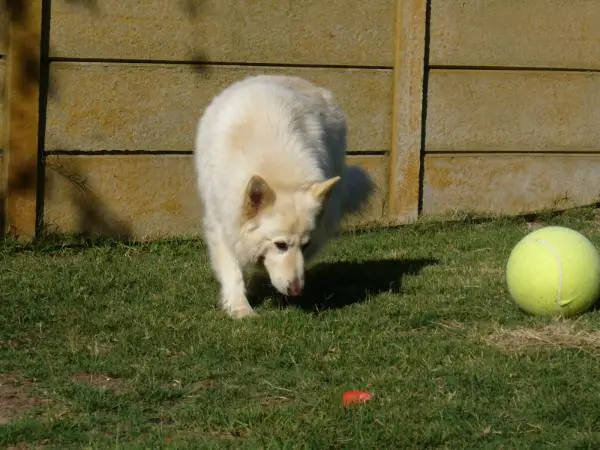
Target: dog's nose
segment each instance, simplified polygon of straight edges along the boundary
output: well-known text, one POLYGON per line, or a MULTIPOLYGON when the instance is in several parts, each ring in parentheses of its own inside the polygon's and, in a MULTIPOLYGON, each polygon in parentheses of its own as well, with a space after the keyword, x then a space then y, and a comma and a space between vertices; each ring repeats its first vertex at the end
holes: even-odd
POLYGON ((293 283, 289 286, 288 291, 289 295, 293 296, 297 296, 301 295, 302 291, 302 287, 300 281, 297 279, 292 282, 293 283))

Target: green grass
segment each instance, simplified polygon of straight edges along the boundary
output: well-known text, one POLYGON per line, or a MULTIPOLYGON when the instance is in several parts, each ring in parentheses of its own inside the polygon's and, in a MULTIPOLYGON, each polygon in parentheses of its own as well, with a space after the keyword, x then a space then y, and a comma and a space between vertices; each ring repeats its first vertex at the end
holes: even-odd
MULTIPOLYGON (((513 306, 506 289, 503 269, 511 248, 529 229, 524 218, 438 224, 426 222, 400 228, 345 235, 332 242, 308 277, 308 295, 297 305, 283 305, 270 290, 258 289, 269 297, 258 307, 259 317, 233 322, 216 307, 218 288, 209 268, 204 247, 197 239, 129 245, 101 241, 68 246, 50 240, 27 247, 9 242, 0 247, 0 419, 10 422, 0 427, 0 447, 35 445, 51 448, 453 448, 598 448, 600 444, 600 343, 600 312, 592 311, 573 320, 530 318, 513 306), (371 402, 350 408, 340 406, 343 391, 363 388, 375 394, 371 402)), ((592 208, 542 218, 543 224, 562 224, 584 232, 595 244, 600 244, 598 217, 592 208)))

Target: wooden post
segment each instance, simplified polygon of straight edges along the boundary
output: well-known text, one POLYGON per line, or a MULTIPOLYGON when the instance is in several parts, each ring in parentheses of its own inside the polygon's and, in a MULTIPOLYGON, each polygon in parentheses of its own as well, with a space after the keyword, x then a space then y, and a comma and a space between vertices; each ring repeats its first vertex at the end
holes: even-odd
POLYGON ((42 0, 28 0, 20 3, 21 6, 10 12, 9 37, 6 84, 8 120, 7 124, 8 140, 6 160, 4 165, 6 182, 5 191, 5 231, 22 239, 29 240, 35 238, 36 222, 38 162, 38 136, 39 108, 42 14, 42 0))
POLYGON ((388 213, 393 222, 400 223, 409 222, 418 218, 421 187, 421 157, 423 114, 427 20, 427 0, 397 0, 394 73, 393 137, 390 161, 388 213))

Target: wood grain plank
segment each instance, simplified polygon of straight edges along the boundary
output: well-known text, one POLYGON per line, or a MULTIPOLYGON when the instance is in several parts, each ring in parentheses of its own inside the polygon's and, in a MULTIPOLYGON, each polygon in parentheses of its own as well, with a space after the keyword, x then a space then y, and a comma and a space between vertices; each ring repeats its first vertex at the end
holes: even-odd
POLYGON ((184 65, 77 63, 52 63, 50 69, 52 95, 48 100, 46 150, 74 150, 85 151, 110 150, 192 151, 196 122, 214 95, 231 83, 247 76, 267 73, 299 75, 332 89, 347 114, 349 123, 349 149, 357 151, 389 150, 391 131, 391 111, 392 71, 365 69, 273 68, 212 66, 204 73, 196 73, 191 66, 184 65))
MULTIPOLYGON (((74 156, 52 155, 46 159, 44 218, 44 231, 52 233, 89 233, 122 238, 126 237, 141 240, 178 236, 198 236, 201 230, 201 206, 197 195, 192 155, 114 155, 74 156)), ((347 226, 357 225, 378 218, 383 213, 386 191, 387 158, 379 156, 367 157, 349 157, 349 163, 360 166, 369 173, 378 188, 364 211, 349 218, 346 222, 347 226)))
POLYGON ((423 215, 433 215, 453 213, 506 214, 527 213, 550 209, 559 209, 590 204, 600 201, 600 154, 582 155, 491 155, 427 155, 425 159, 423 211, 423 215))
POLYGON ((597 152, 600 148, 600 73, 588 73, 524 71, 431 70, 429 80, 426 151, 449 152, 477 151, 492 152, 506 151, 543 152, 597 152))
POLYGON ((6 83, 8 106, 8 150, 5 165, 7 189, 6 194, 6 226, 9 233, 23 240, 32 240, 36 235, 37 212, 38 123, 39 118, 40 58, 41 50, 42 0, 32 0, 23 4, 23 13, 21 20, 11 20, 10 27, 9 53, 6 83))
POLYGON ((396 53, 394 75, 394 105, 392 147, 389 176, 389 203, 388 214, 399 223, 412 221, 418 217, 420 189, 420 170, 421 162, 424 67, 426 36, 426 0, 397 0, 396 53))
POLYGON ((273 64, 294 64, 374 66, 393 66, 393 26, 394 0, 374 0, 349 4, 343 0, 332 0, 325 2, 310 0, 283 1, 277 0, 257 0, 242 2, 234 0, 145 0, 142 8, 138 2, 126 2, 119 0, 104 0, 96 2, 77 2, 57 1, 52 3, 50 48, 52 57, 103 58, 157 60, 266 63, 273 64))
POLYGON ((519 67, 546 67, 580 69, 600 69, 600 2, 593 0, 431 0, 431 33, 430 62, 434 65, 519 67))

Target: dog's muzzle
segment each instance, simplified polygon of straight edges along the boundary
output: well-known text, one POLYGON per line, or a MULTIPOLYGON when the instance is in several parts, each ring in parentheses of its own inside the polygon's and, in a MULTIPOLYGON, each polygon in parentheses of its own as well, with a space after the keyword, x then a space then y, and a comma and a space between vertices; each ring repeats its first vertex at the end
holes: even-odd
POLYGON ((292 283, 288 288, 288 295, 293 296, 300 296, 302 293, 302 285, 299 279, 295 279, 292 283))

